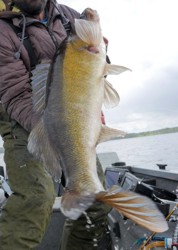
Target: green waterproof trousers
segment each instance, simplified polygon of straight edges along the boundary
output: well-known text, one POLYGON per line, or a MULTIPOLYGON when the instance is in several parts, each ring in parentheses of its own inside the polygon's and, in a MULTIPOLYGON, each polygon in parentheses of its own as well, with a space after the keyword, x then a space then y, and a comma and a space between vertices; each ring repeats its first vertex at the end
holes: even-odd
POLYGON ((8 176, 8 180, 13 193, 8 199, 2 210, 2 213, 0 217, 0 250, 23 250, 34 249, 41 241, 49 221, 55 197, 54 186, 52 179, 46 172, 41 164, 33 158, 27 149, 27 145, 28 133, 19 125, 14 121, 10 121, 9 118, 5 112, 4 113, 1 105, 0 108, 0 133, 3 139, 5 152, 4 155, 4 159, 6 166, 8 176))
MULTIPOLYGON (((28 134, 17 122, 10 120, 7 114, 3 110, 0 104, 0 133, 3 139, 5 152, 4 155, 9 183, 13 193, 8 199, 2 210, 0 218, 0 250, 29 250, 36 249, 43 237, 49 222, 55 197, 56 196, 52 179, 47 173, 42 165, 28 152, 27 147, 28 134)), ((106 247, 106 245, 110 245, 107 235, 107 214, 109 210, 108 207, 98 204, 94 204, 87 212, 87 216, 90 221, 88 224, 86 216, 82 216, 76 221, 72 221, 67 219, 64 226, 60 250, 88 250, 111 249, 106 247)), ((100 165, 98 162, 98 171, 101 178, 103 181, 103 173, 100 165)), ((52 249, 44 249, 48 250, 52 249)))

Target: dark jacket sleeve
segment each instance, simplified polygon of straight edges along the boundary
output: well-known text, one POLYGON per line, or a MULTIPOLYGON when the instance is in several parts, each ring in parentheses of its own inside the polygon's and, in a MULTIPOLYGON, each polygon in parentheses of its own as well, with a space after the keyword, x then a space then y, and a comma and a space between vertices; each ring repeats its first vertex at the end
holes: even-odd
POLYGON ((15 59, 15 53, 18 49, 15 44, 13 40, 13 35, 16 36, 11 30, 7 28, 5 33, 4 28, 2 23, 0 21, 0 98, 3 105, 5 109, 11 118, 16 120, 20 124, 28 131, 32 130, 31 129, 32 106, 31 95, 31 90, 29 74, 27 70, 25 65, 21 59, 15 59))

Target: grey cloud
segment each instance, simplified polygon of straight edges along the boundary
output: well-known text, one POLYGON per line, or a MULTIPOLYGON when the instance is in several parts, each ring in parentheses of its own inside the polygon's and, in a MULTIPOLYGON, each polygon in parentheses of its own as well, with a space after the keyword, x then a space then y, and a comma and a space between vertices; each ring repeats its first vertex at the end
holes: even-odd
POLYGON ((153 64, 150 68, 150 77, 146 80, 141 88, 137 86, 134 92, 128 96, 123 97, 123 99, 121 95, 121 102, 119 106, 112 110, 103 110, 106 115, 106 120, 108 123, 119 124, 129 122, 131 127, 133 122, 144 120, 149 123, 149 121, 154 125, 155 120, 155 128, 157 121, 157 126, 161 126, 161 124, 165 124, 167 126, 178 126, 177 120, 178 114, 178 72, 175 66, 171 65, 163 68, 157 69, 152 69, 153 64), (160 120, 160 124, 158 123, 160 120))

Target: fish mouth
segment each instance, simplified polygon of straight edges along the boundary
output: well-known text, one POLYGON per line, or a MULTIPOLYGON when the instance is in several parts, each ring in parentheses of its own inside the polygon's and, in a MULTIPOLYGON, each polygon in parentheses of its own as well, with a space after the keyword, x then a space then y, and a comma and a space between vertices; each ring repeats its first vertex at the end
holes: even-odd
MULTIPOLYGON (((78 51, 85 51, 87 53, 95 55, 96 54, 103 54, 102 51, 101 47, 97 45, 85 45, 87 46, 82 46, 78 48, 76 48, 78 51)), ((75 47, 75 45, 73 46, 75 47)))
POLYGON ((87 51, 89 51, 91 53, 98 54, 100 51, 98 47, 99 46, 89 46, 87 47, 87 51))

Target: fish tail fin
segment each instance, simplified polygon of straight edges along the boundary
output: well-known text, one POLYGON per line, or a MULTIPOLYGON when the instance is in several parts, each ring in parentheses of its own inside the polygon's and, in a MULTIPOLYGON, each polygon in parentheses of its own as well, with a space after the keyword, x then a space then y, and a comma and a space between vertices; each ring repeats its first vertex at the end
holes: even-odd
POLYGON ((61 201, 61 205, 60 208, 63 214, 67 217, 73 220, 77 220, 82 214, 83 213, 92 205, 95 200, 95 198, 96 194, 87 195, 87 196, 82 195, 79 193, 71 191, 66 191, 62 197, 61 201))
POLYGON ((80 19, 75 19, 75 30, 78 37, 83 41, 90 45, 99 45, 101 43, 102 39, 102 34, 99 22, 91 21, 80 19))
POLYGON ((102 192, 98 194, 97 193, 96 200, 97 200, 106 204, 114 208, 119 212, 136 223, 145 228, 151 231, 156 232, 163 232, 167 230, 168 228, 167 222, 166 222, 165 218, 154 203, 153 201, 146 197, 133 192, 123 190, 119 187, 113 187, 107 192, 102 192))

